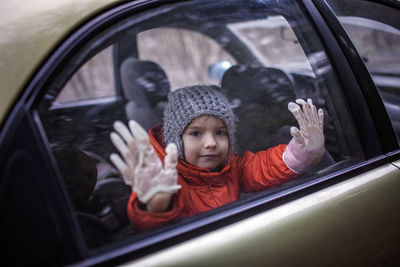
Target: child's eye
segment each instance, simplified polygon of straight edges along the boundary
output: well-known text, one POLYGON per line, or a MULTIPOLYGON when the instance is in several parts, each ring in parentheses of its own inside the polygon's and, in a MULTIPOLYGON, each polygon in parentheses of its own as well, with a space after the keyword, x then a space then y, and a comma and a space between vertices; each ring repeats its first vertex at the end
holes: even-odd
POLYGON ((194 136, 199 136, 200 135, 200 131, 193 131, 189 133, 191 134, 189 135, 194 136))
POLYGON ((226 136, 227 135, 227 131, 223 130, 219 130, 215 133, 218 135, 222 136, 226 136))

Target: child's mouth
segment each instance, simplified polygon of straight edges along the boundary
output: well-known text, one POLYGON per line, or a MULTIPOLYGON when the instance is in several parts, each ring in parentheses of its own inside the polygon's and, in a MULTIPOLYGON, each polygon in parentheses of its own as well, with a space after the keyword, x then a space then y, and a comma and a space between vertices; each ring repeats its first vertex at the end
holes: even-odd
POLYGON ((209 154, 205 155, 200 155, 200 157, 205 158, 214 158, 218 156, 213 154, 212 154, 209 154))

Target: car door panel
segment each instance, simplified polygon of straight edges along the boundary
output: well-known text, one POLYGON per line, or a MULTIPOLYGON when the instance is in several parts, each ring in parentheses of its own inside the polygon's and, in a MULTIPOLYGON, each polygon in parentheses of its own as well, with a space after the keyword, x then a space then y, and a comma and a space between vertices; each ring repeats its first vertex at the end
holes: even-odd
POLYGON ((397 245, 400 238, 399 224, 400 196, 398 189, 400 185, 400 170, 392 165, 388 164, 317 192, 252 217, 151 255, 130 263, 130 266, 184 266, 188 264, 195 266, 216 266, 220 265, 239 266, 247 265, 256 266, 292 266, 297 265, 320 266, 394 266, 400 259, 400 249, 397 245))

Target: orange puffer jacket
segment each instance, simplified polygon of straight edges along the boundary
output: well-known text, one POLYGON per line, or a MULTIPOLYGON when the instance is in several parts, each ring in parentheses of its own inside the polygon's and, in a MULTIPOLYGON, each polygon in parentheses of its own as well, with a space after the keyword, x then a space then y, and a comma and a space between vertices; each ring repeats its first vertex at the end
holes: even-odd
MULTIPOLYGON (((146 231, 162 225, 173 220, 198 214, 235 201, 239 199, 239 194, 241 189, 246 192, 262 190, 272 186, 280 184, 298 176, 288 168, 282 160, 282 155, 287 145, 279 145, 265 151, 261 151, 256 153, 249 152, 245 152, 243 156, 231 154, 226 164, 220 172, 212 172, 207 169, 201 168, 191 165, 180 159, 177 166, 178 172, 178 183, 183 187, 172 197, 171 209, 165 212, 156 213, 149 212, 144 210, 135 193, 132 193, 129 200, 127 210, 129 218, 135 231, 146 231)), ((150 140, 158 156, 163 160, 165 156, 164 146, 162 140, 161 125, 152 128, 149 132, 150 140)))

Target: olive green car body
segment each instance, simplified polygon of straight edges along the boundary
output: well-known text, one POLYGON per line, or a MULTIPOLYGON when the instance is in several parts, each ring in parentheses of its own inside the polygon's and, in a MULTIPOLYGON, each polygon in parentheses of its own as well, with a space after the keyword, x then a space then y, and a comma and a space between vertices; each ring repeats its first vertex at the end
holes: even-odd
POLYGON ((2 125, 12 105, 22 92, 32 76, 40 67, 44 61, 63 39, 67 38, 69 34, 87 20, 105 9, 123 1, 102 0, 76 1, 63 0, 59 1, 27 1, 20 0, 16 1, 1 1, 0 8, 3 18, 0 23, 0 52, 1 56, 0 67, 0 78, 1 82, 0 87, 0 125, 2 125))

